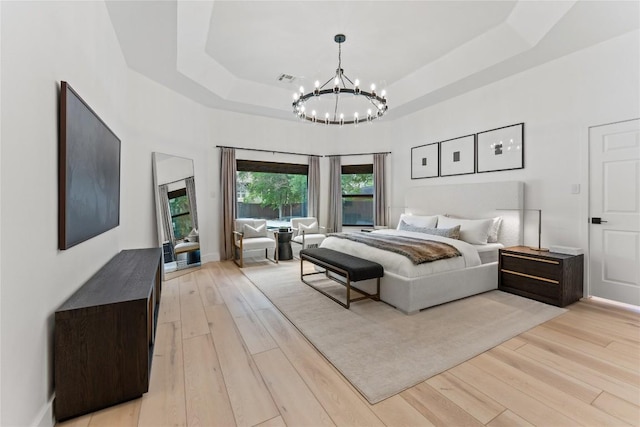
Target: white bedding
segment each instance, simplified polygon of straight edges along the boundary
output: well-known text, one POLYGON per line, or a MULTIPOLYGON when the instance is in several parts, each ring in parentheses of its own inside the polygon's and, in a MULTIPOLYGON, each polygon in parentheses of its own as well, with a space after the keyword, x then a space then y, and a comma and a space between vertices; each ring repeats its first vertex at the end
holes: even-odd
POLYGON ((482 264, 485 264, 498 261, 498 257, 499 249, 504 248, 504 245, 500 243, 489 243, 484 245, 472 245, 477 249, 482 264))
POLYGON ((390 272, 408 278, 415 278, 443 272, 476 266, 481 264, 480 257, 476 248, 472 245, 462 241, 423 233, 389 229, 375 230, 373 233, 403 236, 426 240, 432 240, 447 243, 457 248, 462 256, 415 265, 407 258, 402 255, 372 247, 365 244, 329 236, 324 240, 320 246, 370 260, 381 264, 386 272, 390 272))

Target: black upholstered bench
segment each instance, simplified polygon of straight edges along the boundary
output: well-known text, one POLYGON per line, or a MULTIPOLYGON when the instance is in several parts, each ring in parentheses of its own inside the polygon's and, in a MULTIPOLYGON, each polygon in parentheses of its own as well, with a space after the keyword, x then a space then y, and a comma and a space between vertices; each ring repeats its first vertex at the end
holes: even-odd
POLYGON ((382 265, 374 262, 330 249, 326 248, 308 248, 300 251, 300 267, 301 281, 338 303, 344 307, 349 308, 351 302, 358 301, 366 298, 370 298, 374 300, 379 300, 380 294, 380 278, 385 274, 382 265), (324 274, 329 278, 346 286, 346 304, 311 283, 308 282, 304 279, 307 275, 324 274), (370 279, 377 279, 375 294, 370 294, 359 289, 355 290, 364 296, 351 299, 351 282, 356 282, 370 279), (305 260, 313 264, 321 267, 326 270, 310 273, 304 273, 303 264, 305 260), (331 272, 345 278, 345 282, 338 280, 335 276, 328 273, 331 272))

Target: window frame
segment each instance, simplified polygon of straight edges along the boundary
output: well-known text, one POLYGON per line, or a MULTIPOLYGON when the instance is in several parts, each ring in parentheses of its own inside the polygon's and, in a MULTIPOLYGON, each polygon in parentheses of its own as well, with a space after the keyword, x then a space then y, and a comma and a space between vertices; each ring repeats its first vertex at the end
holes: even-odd
MULTIPOLYGON (((308 189, 309 165, 296 163, 274 162, 261 161, 240 159, 236 159, 236 187, 237 185, 237 172, 267 173, 271 173, 289 175, 304 175, 306 178, 306 191, 301 205, 303 206, 303 214, 301 217, 308 215, 308 189)), ((238 216, 240 210, 238 204, 239 203, 236 196, 236 216, 239 218, 245 218, 238 216)), ((262 218, 268 221, 274 221, 279 222, 281 218, 275 219, 262 218)))
MULTIPOLYGON (((187 204, 188 208, 186 212, 182 212, 174 215, 171 211, 171 208, 169 211, 171 215, 172 224, 171 225, 173 229, 174 237, 178 240, 184 239, 187 235, 179 237, 175 235, 176 231, 173 225, 173 219, 189 215, 190 217, 191 213, 190 210, 190 206, 191 205, 187 204)), ((174 199, 181 197, 187 197, 188 199, 186 187, 184 188, 177 189, 168 192, 168 198, 169 202, 174 199)))
MULTIPOLYGON (((374 216, 374 208, 373 204, 374 200, 374 193, 370 194, 364 194, 360 193, 354 194, 349 194, 343 193, 341 187, 341 201, 343 214, 341 220, 343 227, 356 227, 361 226, 370 227, 374 225, 375 221, 374 216), (371 224, 350 224, 344 222, 344 205, 346 197, 353 198, 370 199, 372 203, 371 224)), ((373 164, 359 164, 355 165, 341 165, 341 186, 342 184, 342 175, 369 174, 373 176, 373 164)))

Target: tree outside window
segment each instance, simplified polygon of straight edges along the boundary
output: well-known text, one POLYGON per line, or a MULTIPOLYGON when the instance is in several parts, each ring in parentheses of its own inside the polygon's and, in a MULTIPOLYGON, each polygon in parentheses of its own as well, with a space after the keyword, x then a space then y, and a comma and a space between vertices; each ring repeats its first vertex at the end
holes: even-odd
POLYGON ((237 160, 238 171, 236 179, 238 210, 238 218, 257 218, 266 219, 269 226, 288 225, 292 217, 306 216, 307 210, 307 165, 303 165, 237 160))

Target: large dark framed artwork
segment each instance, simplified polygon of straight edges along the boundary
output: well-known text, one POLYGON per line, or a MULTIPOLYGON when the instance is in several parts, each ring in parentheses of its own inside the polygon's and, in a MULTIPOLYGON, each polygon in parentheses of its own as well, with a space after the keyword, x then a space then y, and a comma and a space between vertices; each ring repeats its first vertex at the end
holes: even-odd
POLYGON ((520 169, 524 168, 524 123, 521 123, 477 133, 477 173, 520 169))
POLYGON ((439 143, 433 143, 411 148, 411 179, 431 178, 439 176, 439 143))
POLYGON ((440 176, 451 176, 469 174, 475 173, 475 135, 464 136, 439 142, 440 148, 440 176))
POLYGON ((61 84, 59 119, 59 167, 58 171, 59 203, 59 249, 67 249, 118 226, 120 207, 120 165, 121 141, 111 130, 69 85, 64 80, 61 84))

